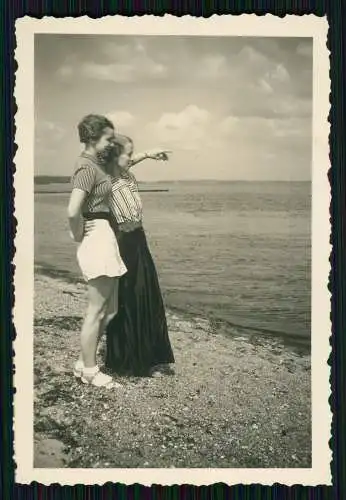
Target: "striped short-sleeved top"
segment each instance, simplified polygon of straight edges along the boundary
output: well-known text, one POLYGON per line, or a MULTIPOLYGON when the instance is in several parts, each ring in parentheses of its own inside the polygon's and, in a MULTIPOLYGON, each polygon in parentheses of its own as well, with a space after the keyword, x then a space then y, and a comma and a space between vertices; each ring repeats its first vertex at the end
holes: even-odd
POLYGON ((109 206, 110 196, 112 188, 111 177, 104 172, 93 157, 83 152, 77 160, 74 173, 71 180, 72 189, 77 188, 82 190, 88 193, 83 206, 83 214, 90 212, 94 213, 103 212, 109 212, 110 210, 109 206))
POLYGON ((138 184, 134 175, 130 172, 123 172, 120 176, 112 179, 112 190, 110 198, 110 209, 118 224, 130 222, 141 222, 143 214, 141 198, 139 197, 138 184))

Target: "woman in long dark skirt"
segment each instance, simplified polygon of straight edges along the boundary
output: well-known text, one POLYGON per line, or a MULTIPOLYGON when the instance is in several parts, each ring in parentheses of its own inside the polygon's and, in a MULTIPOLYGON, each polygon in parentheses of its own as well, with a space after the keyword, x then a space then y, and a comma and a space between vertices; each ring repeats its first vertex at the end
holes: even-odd
POLYGON ((118 313, 110 322, 107 327, 106 367, 115 373, 139 376, 151 375, 156 371, 164 371, 163 365, 175 362, 169 339, 164 307, 155 266, 148 247, 144 230, 140 227, 132 231, 121 233, 118 238, 120 253, 128 270, 126 279, 120 279, 119 290, 119 305, 118 313))
POLYGON ((169 159, 165 151, 150 155, 146 154, 140 154, 133 157, 133 144, 130 138, 117 136, 117 142, 118 149, 109 163, 112 177, 112 193, 110 203, 110 209, 114 219, 114 229, 117 236, 120 253, 127 269, 127 274, 120 278, 118 312, 106 327, 106 368, 115 373, 139 376, 146 376, 158 373, 170 374, 174 373, 169 365, 175 362, 169 338, 164 305, 156 269, 148 245, 142 222, 142 205, 138 190, 138 185, 134 176, 130 171, 131 166, 147 158, 159 159, 169 159))

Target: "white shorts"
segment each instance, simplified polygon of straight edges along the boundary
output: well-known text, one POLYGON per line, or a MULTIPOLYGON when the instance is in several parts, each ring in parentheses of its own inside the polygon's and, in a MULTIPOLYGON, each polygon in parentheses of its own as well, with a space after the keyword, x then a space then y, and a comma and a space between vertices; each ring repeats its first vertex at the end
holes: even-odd
POLYGON ((108 221, 103 219, 97 219, 93 221, 94 227, 84 238, 77 250, 77 260, 80 268, 86 281, 88 281, 102 276, 117 277, 124 275, 127 271, 126 267, 120 255, 118 244, 113 231, 108 221))

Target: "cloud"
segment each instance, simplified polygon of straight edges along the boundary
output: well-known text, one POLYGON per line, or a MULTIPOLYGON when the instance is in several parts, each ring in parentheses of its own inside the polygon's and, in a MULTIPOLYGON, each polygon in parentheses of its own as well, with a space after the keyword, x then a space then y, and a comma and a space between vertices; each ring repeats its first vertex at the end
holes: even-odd
POLYGON ((290 76, 286 68, 283 64, 279 64, 275 66, 275 68, 267 73, 267 78, 275 82, 284 83, 288 82, 290 80, 290 76))
POLYGON ((258 86, 261 91, 266 94, 273 94, 274 91, 272 86, 268 82, 265 78, 261 78, 258 82, 258 86))
POLYGON ((223 137, 228 140, 230 139, 234 140, 243 139, 248 140, 261 138, 270 136, 272 137, 274 133, 276 124, 276 120, 272 118, 267 118, 255 116, 245 117, 229 116, 222 120, 217 128, 217 132, 223 137))
POLYGON ((135 77, 135 69, 132 65, 128 64, 100 64, 92 62, 88 62, 81 65, 80 70, 83 76, 92 79, 107 81, 111 81, 121 83, 128 83, 133 81, 135 77))
POLYGON ((239 117, 233 116, 227 116, 227 117, 223 119, 220 123, 218 128, 221 135, 221 136, 226 137, 231 134, 237 129, 240 119, 239 117))
MULTIPOLYGON (((234 77, 229 87, 229 104, 228 113, 238 116, 261 116, 265 118, 282 118, 294 116, 312 116, 312 97, 311 74, 308 68, 302 69, 282 57, 281 62, 272 55, 268 57, 246 45, 237 55, 232 66, 234 77), (242 55, 243 63, 238 58, 242 55)), ((297 61, 297 55, 294 60, 297 61)))
POLYGON ((228 69, 227 60, 225 56, 218 54, 211 54, 202 58, 199 65, 197 69, 196 76, 204 78, 219 78, 227 76, 228 69))
POLYGON ((67 64, 63 64, 57 71, 57 75, 63 79, 65 79, 69 78, 73 76, 74 70, 72 66, 67 64))
POLYGON ((176 113, 166 113, 162 115, 158 123, 158 125, 164 128, 179 129, 186 128, 190 126, 205 124, 209 118, 209 113, 206 109, 202 109, 195 105, 189 105, 184 109, 180 112, 176 113))
MULTIPOLYGON (((282 64, 277 64, 269 70, 257 80, 257 84, 252 86, 254 91, 258 91, 263 94, 267 96, 275 97, 281 100, 282 96, 281 87, 286 84, 290 83, 290 75, 286 67, 282 64)), ((260 98, 260 96, 257 97, 260 98)))
POLYGON ((167 77, 168 71, 166 65, 149 56, 143 42, 135 39, 128 43, 121 43, 109 42, 103 43, 98 46, 98 57, 95 61, 93 54, 85 54, 78 60, 72 60, 70 55, 57 70, 57 75, 64 79, 71 79, 74 75, 79 75, 85 78, 104 81, 110 81, 118 83, 128 83, 145 79, 162 79, 167 77))
POLYGON ((299 152, 307 157, 310 151, 311 139, 311 120, 306 117, 301 117, 297 118, 293 117, 287 118, 278 117, 238 116, 229 115, 218 123, 214 123, 212 127, 212 132, 208 140, 208 145, 212 147, 217 148, 221 151, 232 151, 236 157, 240 152, 245 154, 255 156, 258 154, 266 156, 276 155, 280 156, 280 151, 293 152, 299 152))
POLYGON ((78 74, 83 77, 96 80, 106 81, 110 81, 118 83, 129 83, 144 78, 161 79, 166 77, 167 73, 167 68, 163 65, 147 59, 146 63, 143 60, 141 64, 129 63, 119 63, 103 64, 90 61, 78 64, 74 66, 65 64, 60 67, 57 72, 57 75, 64 79, 69 79, 75 75, 78 74))
POLYGON ((75 69, 76 67, 79 63, 78 55, 75 53, 69 53, 64 59, 61 65, 56 71, 57 76, 61 78, 60 79, 64 80, 68 80, 73 77, 75 73, 75 69))
POLYGON ((149 61, 151 62, 147 64, 147 66, 146 70, 149 72, 147 73, 160 78, 166 77, 168 71, 166 66, 162 64, 156 63, 153 61, 149 61))
POLYGON ((312 56, 312 43, 309 39, 308 43, 307 41, 301 42, 298 45, 296 51, 297 54, 303 57, 307 57, 311 58, 312 56))
POLYGON ((135 118, 130 112, 126 111, 118 110, 120 111, 109 112, 106 116, 113 122, 116 129, 121 128, 126 128, 130 127, 134 124, 135 120, 135 118))
POLYGON ((130 60, 132 55, 131 44, 127 43, 115 42, 105 42, 100 45, 100 50, 101 54, 105 55, 109 60, 130 60))
POLYGON ((277 99, 273 105, 273 110, 276 115, 289 118, 292 117, 305 117, 311 119, 312 115, 312 100, 299 98, 293 95, 282 95, 280 99, 277 99))
MULTIPOLYGON (((264 42, 261 51, 248 44, 236 53, 229 55, 228 72, 228 77, 224 78, 224 82, 228 82, 228 88, 227 92, 229 103, 228 112, 235 116, 262 116, 266 118, 272 118, 279 114, 285 114, 286 110, 279 104, 289 96, 294 102, 297 92, 297 78, 291 64, 281 55, 280 61, 278 48, 275 43, 271 50, 266 52, 264 42)), ((300 114, 298 106, 295 111, 300 114)), ((226 90, 226 85, 222 88, 226 90)))
POLYGON ((258 50, 249 45, 245 45, 238 53, 238 54, 231 59, 230 71, 235 72, 247 73, 250 78, 263 78, 270 83, 270 81, 282 82, 286 82, 290 80, 289 72, 285 65, 277 60, 277 56, 267 54, 263 51, 258 50))
POLYGON ((304 118, 296 118, 292 117, 292 118, 281 119, 276 121, 274 132, 274 137, 295 138, 307 138, 311 137, 312 129, 312 125, 311 120, 304 118))
MULTIPOLYGON (((307 145, 311 136, 311 116, 295 116, 291 114, 266 116, 244 115, 230 114, 222 119, 207 110, 191 104, 177 113, 163 113, 157 121, 148 123, 143 132, 150 142, 154 139, 163 147, 169 147, 173 149, 197 151, 203 151, 219 149, 228 150, 233 147, 235 152, 240 148, 251 148, 255 150, 262 150, 269 153, 276 141, 281 144, 289 144, 293 148, 305 140, 307 145)), ((286 112, 293 109, 287 106, 286 112)))
POLYGON ((248 45, 247 45, 242 48, 238 54, 238 55, 237 59, 246 63, 250 63, 253 66, 262 67, 268 63, 268 57, 261 52, 252 47, 248 45))
POLYGON ((41 102, 37 112, 52 122, 37 123, 36 150, 54 151, 58 162, 61 152, 65 150, 65 163, 78 143, 75 127, 77 119, 90 111, 90 102, 94 109, 104 113, 108 112, 117 129, 134 138, 137 149, 163 146, 177 152, 174 167, 184 169, 184 159, 196 163, 196 177, 198 168, 228 168, 246 163, 257 172, 259 158, 276 159, 281 168, 287 156, 287 171, 293 171, 298 163, 303 164, 309 156, 311 147, 312 83, 311 41, 307 39, 222 37, 199 37, 94 36, 90 37, 72 37, 68 40, 57 37, 35 53, 36 74, 41 102), (53 74, 57 70, 60 77, 59 83, 68 82, 67 86, 59 85, 53 74), (66 129, 66 135, 58 122, 58 118, 66 129), (62 109, 60 102, 67 102, 62 109))
POLYGON ((103 42, 100 48, 101 53, 107 57, 111 62, 116 60, 121 61, 131 60, 139 55, 147 57, 147 49, 144 41, 134 38, 136 39, 131 39, 126 42, 103 42))
POLYGON ((135 42, 135 51, 141 54, 146 54, 146 49, 143 44, 144 43, 137 40, 135 42))
POLYGON ((201 56, 191 61, 183 60, 182 74, 186 74, 187 69, 192 76, 194 80, 206 79, 218 81, 230 82, 233 84, 242 86, 244 82, 256 80, 263 77, 266 72, 275 68, 274 63, 262 52, 257 50, 250 45, 244 45, 239 52, 234 53, 224 54, 216 52, 201 56))
POLYGON ((35 128, 35 140, 37 144, 43 143, 47 140, 54 143, 58 143, 64 138, 65 134, 65 129, 60 125, 52 121, 47 120, 43 120, 36 123, 35 128))
POLYGON ((211 119, 210 112, 195 105, 189 105, 181 111, 176 113, 163 113, 157 121, 149 123, 146 128, 147 134, 154 137, 163 145, 169 146, 175 144, 182 149, 194 150, 201 148, 207 132, 207 128, 211 119))
POLYGON ((62 126, 52 121, 46 120, 41 120, 35 123, 35 157, 39 163, 41 160, 46 163, 57 157, 57 153, 60 152, 63 145, 63 140, 66 136, 66 131, 62 126))

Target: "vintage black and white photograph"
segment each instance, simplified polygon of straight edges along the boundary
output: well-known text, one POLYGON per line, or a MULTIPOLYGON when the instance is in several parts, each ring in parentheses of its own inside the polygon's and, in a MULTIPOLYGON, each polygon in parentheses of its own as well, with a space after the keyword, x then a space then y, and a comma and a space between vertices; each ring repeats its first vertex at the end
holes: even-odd
MULTIPOLYGON (((327 179, 328 155, 316 166, 314 156, 314 37, 264 33, 260 35, 166 34, 71 31, 34 32, 32 46, 32 128, 23 126, 23 133, 32 137, 32 173, 27 185, 33 192, 33 242, 22 240, 23 245, 32 246, 33 270, 32 469, 99 469, 312 469, 313 440, 312 354, 317 335, 327 348, 330 331, 317 332, 318 324, 313 319, 313 243, 328 249, 328 231, 313 240, 315 196, 320 196, 322 210, 329 208, 324 193, 314 190, 314 179, 327 179)), ((328 325, 328 300, 320 303, 321 325, 328 325)), ((327 294, 326 274, 314 281, 327 294)), ((328 213, 322 213, 321 223, 328 221, 328 213)), ((17 171, 26 167, 22 159, 17 171)), ((326 350, 320 360, 329 357, 326 350)))

